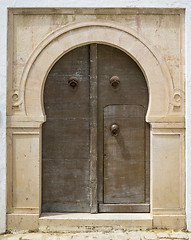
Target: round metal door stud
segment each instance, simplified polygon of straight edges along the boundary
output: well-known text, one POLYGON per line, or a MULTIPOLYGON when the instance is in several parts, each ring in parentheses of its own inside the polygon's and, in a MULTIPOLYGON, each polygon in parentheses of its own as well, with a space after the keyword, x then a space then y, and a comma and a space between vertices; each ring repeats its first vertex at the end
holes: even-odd
POLYGON ((117 136, 118 136, 120 130, 119 129, 119 125, 115 123, 113 123, 110 127, 111 135, 116 137, 117 136))
POLYGON ((120 80, 119 77, 115 76, 112 76, 110 79, 110 84, 112 88, 112 89, 116 90, 119 89, 120 84, 120 80))
POLYGON ((68 81, 68 85, 72 88, 74 89, 75 88, 78 86, 79 82, 78 78, 74 77, 70 77, 70 79, 68 81))

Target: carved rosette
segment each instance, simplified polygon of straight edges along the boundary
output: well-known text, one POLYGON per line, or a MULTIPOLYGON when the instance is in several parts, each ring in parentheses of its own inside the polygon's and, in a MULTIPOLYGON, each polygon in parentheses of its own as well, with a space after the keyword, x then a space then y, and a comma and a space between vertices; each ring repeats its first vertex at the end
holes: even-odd
POLYGON ((182 90, 178 89, 174 89, 173 98, 173 105, 174 111, 176 108, 176 110, 181 108, 182 102, 184 98, 184 92, 182 90))
POLYGON ((21 109, 20 110, 21 106, 23 103, 24 92, 18 90, 14 90, 13 94, 12 95, 12 108, 16 111, 22 110, 21 109))

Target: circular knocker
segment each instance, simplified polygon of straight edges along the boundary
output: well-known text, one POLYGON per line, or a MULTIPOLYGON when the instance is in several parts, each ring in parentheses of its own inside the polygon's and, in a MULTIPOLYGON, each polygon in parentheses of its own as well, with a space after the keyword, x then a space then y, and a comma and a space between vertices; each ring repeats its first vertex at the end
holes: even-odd
POLYGON ((74 77, 70 77, 70 79, 68 81, 68 85, 73 89, 77 88, 79 83, 79 82, 78 78, 74 77))
POLYGON ((112 136, 117 137, 119 134, 119 125, 115 123, 113 123, 110 127, 111 134, 112 136))
POLYGON ((110 80, 110 84, 112 88, 113 89, 115 90, 119 89, 120 84, 120 80, 119 77, 115 76, 112 76, 110 80))

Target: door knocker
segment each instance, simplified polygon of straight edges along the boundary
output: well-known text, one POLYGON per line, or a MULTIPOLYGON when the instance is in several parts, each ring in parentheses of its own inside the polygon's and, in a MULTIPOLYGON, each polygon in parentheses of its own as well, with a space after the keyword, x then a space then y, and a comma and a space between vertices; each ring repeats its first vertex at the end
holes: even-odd
POLYGON ((74 89, 78 87, 79 81, 77 77, 73 77, 73 76, 69 78, 68 83, 69 86, 74 89))
POLYGON ((113 123, 110 127, 111 135, 115 137, 119 135, 119 125, 115 123, 113 123))
POLYGON ((119 77, 115 76, 114 76, 110 78, 110 84, 113 90, 114 89, 115 90, 119 89, 120 84, 120 80, 119 77))

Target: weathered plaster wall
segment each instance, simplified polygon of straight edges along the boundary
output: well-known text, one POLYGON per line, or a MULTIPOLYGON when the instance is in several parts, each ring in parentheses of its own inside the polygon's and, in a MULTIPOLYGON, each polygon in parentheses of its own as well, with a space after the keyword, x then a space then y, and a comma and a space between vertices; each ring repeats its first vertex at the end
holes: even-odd
POLYGON ((191 4, 189 0, 171 0, 173 1, 164 0, 160 1, 156 0, 150 0, 145 1, 141 0, 136 0, 124 1, 114 0, 110 1, 104 0, 98 2, 85 0, 80 2, 76 0, 70 1, 71 2, 60 0, 56 1, 50 0, 49 1, 43 0, 40 1, 36 0, 28 2, 23 0, 13 0, 5 1, 7 0, 2 0, 0 4, 0 28, 1 33, 0 44, 1 48, 0 61, 1 62, 0 69, 0 136, 0 178, 0 210, 1 214, 0 219, 0 232, 5 232, 5 217, 6 209, 5 211, 6 201, 6 180, 6 151, 5 153, 6 145, 6 141, 5 137, 6 129, 6 65, 6 58, 7 20, 7 8, 10 7, 78 7, 140 7, 164 8, 162 7, 177 8, 186 8, 186 32, 187 38, 186 42, 187 62, 186 74, 187 106, 187 149, 186 153, 187 173, 187 221, 188 229, 191 229, 191 182, 189 176, 191 176, 191 109, 191 91, 188 90, 191 89, 191 75, 189 67, 191 63, 191 41, 188 41, 189 37, 191 34, 191 4))
POLYGON ((0 10, 0 14, 1 18, 0 23, 1 35, 2 33, 0 40, 1 51, 0 63, 1 61, 0 68, 0 120, 0 210, 1 214, 0 221, 0 233, 1 233, 5 232, 6 226, 6 75, 7 61, 6 57, 7 35, 6 36, 7 30, 7 20, 6 7, 1 5, 0 10))

